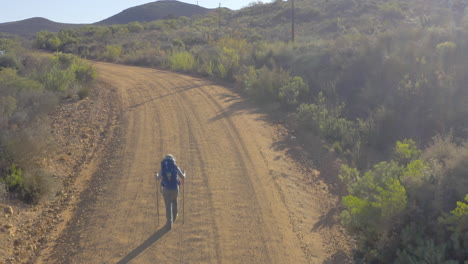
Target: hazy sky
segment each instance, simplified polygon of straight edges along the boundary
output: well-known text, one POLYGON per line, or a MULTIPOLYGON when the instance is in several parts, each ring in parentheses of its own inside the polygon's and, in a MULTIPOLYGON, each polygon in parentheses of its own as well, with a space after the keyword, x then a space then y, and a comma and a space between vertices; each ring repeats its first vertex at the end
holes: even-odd
MULTIPOLYGON (((43 17, 56 22, 69 23, 92 23, 100 21, 131 7, 156 1, 154 0, 150 1, 146 0, 10 0, 6 1, 0 1, 0 23, 16 21, 34 17, 43 17)), ((221 2, 221 6, 236 10, 246 6, 255 0, 180 0, 183 2, 194 4, 198 4, 203 7, 210 8, 217 8, 221 2)), ((264 3, 271 2, 271 0, 263 0, 264 3)))

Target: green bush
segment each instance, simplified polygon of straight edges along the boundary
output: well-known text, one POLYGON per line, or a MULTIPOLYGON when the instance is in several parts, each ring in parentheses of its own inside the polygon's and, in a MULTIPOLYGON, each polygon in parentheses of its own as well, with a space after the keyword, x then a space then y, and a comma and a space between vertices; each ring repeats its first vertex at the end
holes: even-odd
POLYGON ((411 161, 417 159, 421 156, 422 152, 423 151, 419 150, 414 141, 410 139, 405 139, 403 142, 399 141, 397 141, 394 151, 396 155, 396 160, 400 163, 404 164, 408 164, 411 161))
POLYGON ((240 57, 238 51, 234 49, 223 47, 218 53, 218 74, 221 79, 224 79, 228 81, 233 81, 235 72, 238 70, 239 66, 240 57))
POLYGON ((338 175, 340 179, 345 185, 348 189, 349 188, 361 178, 359 171, 355 168, 349 167, 348 165, 344 164, 343 164, 340 169, 339 175, 338 175))
POLYGON ((254 67, 250 67, 247 72, 243 76, 243 87, 247 94, 255 100, 262 103, 278 101, 279 93, 280 88, 288 81, 290 77, 288 72, 281 69, 272 70, 267 67, 263 67, 256 71, 254 67))
POLYGON ((284 106, 288 107, 295 106, 299 103, 298 98, 307 96, 308 90, 309 92, 309 88, 308 86, 301 77, 296 76, 291 78, 290 78, 288 82, 283 86, 279 89, 279 99, 282 103, 284 106))
POLYGON ((29 78, 23 77, 24 76, 19 76, 17 71, 13 69, 8 68, 0 71, 0 88, 1 86, 0 95, 5 93, 8 95, 16 96, 18 91, 42 91, 44 87, 38 82, 29 78))
POLYGON ((97 73, 94 67, 93 67, 89 64, 82 61, 80 61, 72 65, 72 70, 75 74, 76 81, 81 84, 87 85, 91 85, 93 81, 97 78, 97 73))
POLYGON ((116 61, 122 54, 122 47, 118 45, 107 45, 105 49, 105 51, 102 56, 105 59, 109 61, 116 61))
POLYGON ((20 69, 22 66, 17 57, 11 54, 3 54, 5 55, 0 55, 0 69, 3 68, 7 68, 20 69))
POLYGON ((62 70, 58 66, 54 65, 44 76, 41 77, 41 81, 47 89, 54 91, 61 91, 61 92, 65 91, 74 83, 75 79, 75 75, 73 71, 69 69, 62 70))
POLYGON ((8 188, 19 188, 23 187, 24 179, 22 170, 19 168, 14 164, 12 164, 6 178, 5 179, 5 184, 6 182, 8 188))
POLYGON ((169 60, 170 66, 172 70, 179 71, 189 72, 190 71, 194 68, 195 64, 195 60, 192 54, 186 51, 180 51, 182 52, 175 51, 170 55, 169 60))
POLYGON ((327 101, 322 92, 319 94, 315 104, 301 104, 297 110, 296 117, 298 123, 302 128, 310 130, 321 137, 326 139, 330 142, 339 142, 341 147, 345 149, 349 149, 356 145, 358 135, 358 131, 355 123, 344 118, 340 117, 344 105, 332 107, 328 106, 327 101))
POLYGON ((363 254, 365 261, 371 263, 380 259, 383 251, 396 249, 391 248, 392 242, 395 238, 393 233, 389 232, 394 226, 399 224, 400 218, 407 206, 407 194, 406 190, 399 180, 402 173, 402 169, 396 162, 381 162, 372 169, 367 172, 348 188, 350 195, 343 197, 343 204, 347 209, 341 213, 342 222, 349 232, 359 237, 358 245, 360 246, 359 251, 363 254))
POLYGON ((20 46, 20 44, 15 40, 7 38, 0 38, 0 50, 5 51, 9 51, 9 52, 17 50, 20 46))

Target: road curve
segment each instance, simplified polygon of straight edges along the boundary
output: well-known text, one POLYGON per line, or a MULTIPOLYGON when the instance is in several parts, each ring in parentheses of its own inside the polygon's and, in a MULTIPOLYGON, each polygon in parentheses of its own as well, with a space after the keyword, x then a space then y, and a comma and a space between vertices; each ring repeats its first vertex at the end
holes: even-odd
POLYGON ((88 202, 85 191, 72 220, 60 237, 48 261, 56 263, 323 263, 333 255, 333 230, 311 229, 324 215, 311 191, 296 182, 301 178, 283 149, 274 147, 278 130, 260 113, 239 96, 225 88, 201 79, 159 70, 102 63, 95 63, 100 81, 118 91, 121 107, 120 137, 109 150, 105 161, 92 177, 106 179, 101 181, 92 180, 88 189, 92 190, 92 198, 88 202), (164 227, 165 219, 163 197, 158 195, 153 173, 158 170, 160 160, 167 153, 171 153, 176 157, 181 168, 187 171, 187 178, 180 199, 181 204, 179 217, 172 230, 168 232, 164 227))

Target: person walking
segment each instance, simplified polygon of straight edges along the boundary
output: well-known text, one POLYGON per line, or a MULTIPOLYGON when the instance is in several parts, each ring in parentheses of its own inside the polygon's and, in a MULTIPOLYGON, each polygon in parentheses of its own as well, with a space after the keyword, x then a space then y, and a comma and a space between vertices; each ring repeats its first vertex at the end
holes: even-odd
POLYGON ((177 166, 176 161, 173 155, 167 154, 161 162, 161 170, 157 175, 156 179, 161 181, 162 192, 165 204, 166 210, 166 216, 167 222, 166 224, 169 229, 172 229, 173 223, 176 219, 178 215, 178 201, 179 187, 181 182, 178 176, 180 175, 182 178, 182 184, 186 177, 185 171, 183 171, 177 166))

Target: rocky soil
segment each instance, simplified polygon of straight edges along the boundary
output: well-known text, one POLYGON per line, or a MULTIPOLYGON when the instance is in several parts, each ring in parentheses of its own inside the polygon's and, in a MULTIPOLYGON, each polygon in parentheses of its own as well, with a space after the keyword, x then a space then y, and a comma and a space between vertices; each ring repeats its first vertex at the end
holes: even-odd
POLYGON ((0 263, 34 263, 43 250, 53 244, 59 232, 64 228, 70 217, 82 189, 86 187, 94 165, 100 162, 103 145, 113 134, 118 126, 118 120, 119 114, 117 105, 118 99, 111 89, 103 89, 103 84, 97 84, 91 95, 83 100, 67 100, 49 116, 49 127, 54 148, 37 162, 50 173, 50 193, 37 204, 27 204, 16 199, 8 199, 0 200, 0 263))

